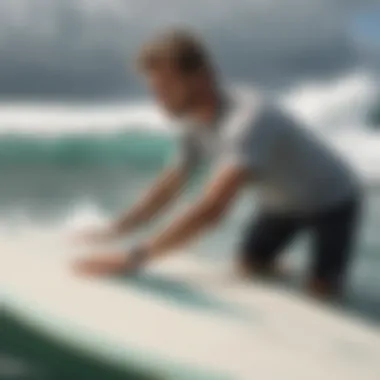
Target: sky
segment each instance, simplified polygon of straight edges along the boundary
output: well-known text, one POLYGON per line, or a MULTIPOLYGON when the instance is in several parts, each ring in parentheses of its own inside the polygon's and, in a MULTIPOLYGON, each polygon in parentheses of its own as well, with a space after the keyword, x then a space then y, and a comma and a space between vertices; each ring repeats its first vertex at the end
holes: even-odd
POLYGON ((374 46, 379 47, 380 27, 380 1, 378 7, 365 7, 359 11, 355 12, 354 19, 353 27, 359 37, 362 39, 363 43, 373 44, 374 46))
POLYGON ((137 96, 141 91, 141 85, 132 68, 133 59, 140 43, 156 32, 171 26, 184 26, 193 30, 203 37, 213 53, 215 62, 226 77, 236 81, 253 81, 269 87, 299 86, 303 83, 313 81, 330 81, 359 71, 369 77, 380 74, 380 47, 377 43, 380 33, 380 0, 180 0, 0 0, 0 96, 4 98, 79 98, 137 96))

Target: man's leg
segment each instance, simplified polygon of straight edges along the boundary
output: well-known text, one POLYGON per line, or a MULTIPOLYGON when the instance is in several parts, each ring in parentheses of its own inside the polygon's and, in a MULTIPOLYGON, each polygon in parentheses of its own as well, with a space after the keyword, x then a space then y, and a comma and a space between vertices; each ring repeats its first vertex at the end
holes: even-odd
POLYGON ((314 259, 311 270, 312 271, 308 286, 309 291, 314 295, 318 297, 328 297, 338 295, 343 289, 353 250, 358 224, 360 205, 359 200, 354 200, 316 218, 313 222, 312 229, 314 240, 314 259))
POLYGON ((239 271, 246 276, 258 274, 261 275, 268 275, 275 274, 276 270, 276 263, 278 256, 281 251, 291 240, 300 229, 302 225, 298 219, 288 216, 283 215, 261 214, 246 230, 239 251, 238 263, 239 271))

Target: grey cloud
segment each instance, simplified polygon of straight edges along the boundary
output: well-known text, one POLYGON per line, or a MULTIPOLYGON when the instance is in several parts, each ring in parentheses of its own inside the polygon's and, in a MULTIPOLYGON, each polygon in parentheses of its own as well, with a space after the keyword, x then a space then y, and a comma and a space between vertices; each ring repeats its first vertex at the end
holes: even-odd
POLYGON ((355 1, 325 0, 210 0, 185 0, 26 0, 21 1, 2 0, 0 4, 0 95, 59 95, 76 96, 117 95, 123 93, 136 93, 139 88, 132 71, 125 69, 141 41, 157 30, 170 25, 184 25, 193 28, 206 38, 223 73, 238 79, 258 80, 273 84, 288 83, 304 77, 332 76, 359 64, 357 51, 346 33, 347 14, 355 5, 355 1))

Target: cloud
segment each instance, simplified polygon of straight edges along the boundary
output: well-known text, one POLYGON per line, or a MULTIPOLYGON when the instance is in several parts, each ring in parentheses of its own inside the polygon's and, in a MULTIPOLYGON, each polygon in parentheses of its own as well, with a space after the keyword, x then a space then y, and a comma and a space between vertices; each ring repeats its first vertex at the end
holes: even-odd
MULTIPOLYGON (((157 30, 170 25, 185 25, 195 29, 207 40, 222 71, 229 77, 254 80, 276 85, 289 83, 306 78, 320 78, 333 77, 359 65, 358 53, 352 40, 347 34, 347 15, 351 11, 355 1, 325 0, 211 0, 205 2, 201 0, 138 0, 2 0, 0 4, 0 90, 3 95, 52 95, 65 94, 71 96, 117 95, 126 92, 135 93, 139 87, 132 72, 124 69, 141 41, 157 30)), ((371 0, 361 0, 362 6, 371 0)))

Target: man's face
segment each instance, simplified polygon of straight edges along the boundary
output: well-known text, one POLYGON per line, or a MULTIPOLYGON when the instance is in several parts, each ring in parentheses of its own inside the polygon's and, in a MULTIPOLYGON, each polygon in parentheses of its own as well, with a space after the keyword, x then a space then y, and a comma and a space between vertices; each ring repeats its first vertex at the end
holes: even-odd
POLYGON ((194 79, 191 75, 187 75, 171 67, 160 67, 153 70, 146 74, 147 83, 155 98, 159 105, 164 108, 165 111, 174 116, 182 116, 188 112, 192 106, 195 93, 195 88, 194 79))

